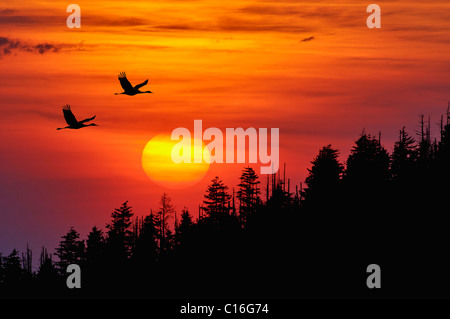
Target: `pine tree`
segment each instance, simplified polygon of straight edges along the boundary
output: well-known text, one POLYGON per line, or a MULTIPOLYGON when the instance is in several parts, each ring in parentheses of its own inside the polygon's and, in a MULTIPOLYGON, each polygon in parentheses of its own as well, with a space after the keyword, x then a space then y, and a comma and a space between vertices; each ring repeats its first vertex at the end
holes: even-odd
POLYGON ((139 231, 139 236, 137 237, 135 245, 133 249, 133 259, 136 264, 140 267, 146 267, 156 262, 157 261, 159 232, 158 228, 159 222, 158 218, 151 212, 149 215, 142 219, 141 224, 139 231))
POLYGON ((101 261, 104 253, 105 245, 105 240, 104 235, 102 230, 94 226, 88 235, 86 243, 86 261, 88 265, 91 265, 101 261))
POLYGON ((161 204, 159 211, 158 211, 160 227, 160 252, 163 253, 170 247, 166 247, 166 243, 168 242, 168 238, 167 234, 169 233, 168 224, 168 220, 173 217, 175 211, 174 207, 171 203, 171 199, 165 192, 161 197, 160 206, 161 204))
POLYGON ((222 215, 226 215, 229 214, 229 202, 232 196, 227 193, 228 188, 219 177, 216 176, 212 181, 211 185, 208 185, 207 192, 204 196, 204 202, 205 207, 203 208, 207 216, 216 222, 220 219, 222 215))
POLYGON ((130 256, 131 251, 133 243, 133 233, 131 229, 131 219, 133 216, 132 207, 128 206, 128 200, 122 204, 120 208, 114 210, 111 215, 112 221, 106 226, 108 230, 107 233, 107 245, 108 253, 109 257, 114 259, 118 261, 123 261, 127 260, 130 256))
POLYGON ((22 257, 21 259, 22 263, 23 277, 24 282, 30 283, 33 279, 34 275, 32 268, 32 252, 27 242, 26 253, 22 252, 22 257))
POLYGON ((182 245, 188 240, 189 236, 189 235, 192 230, 193 224, 194 226, 193 218, 190 214, 187 208, 182 209, 181 220, 176 230, 176 244, 177 246, 182 245))
POLYGON ((377 184, 388 181, 389 176, 390 158, 388 153, 385 148, 382 147, 378 139, 364 133, 355 143, 356 144, 352 149, 347 161, 347 166, 346 175, 347 181, 351 182, 355 187, 359 187, 362 185, 377 187, 377 184))
MULTIPOLYGON (((449 166, 450 158, 450 123, 449 125, 450 117, 449 108, 447 111, 447 119, 446 124, 443 128, 441 134, 441 139, 438 145, 438 149, 436 153, 436 170, 435 174, 439 175, 439 182, 440 186, 447 185, 448 181, 450 178, 450 164, 449 166)), ((441 186, 441 190, 445 193, 445 188, 441 186)), ((442 196, 447 196, 443 194, 442 196)))
POLYGON ((85 245, 84 240, 79 240, 80 235, 72 226, 67 234, 62 237, 62 241, 60 241, 59 246, 56 250, 56 254, 59 258, 59 262, 56 263, 60 274, 65 274, 67 266, 71 264, 76 264, 80 265, 84 261, 85 251, 85 245))
POLYGON ((244 168, 240 177, 240 182, 238 185, 237 198, 239 202, 239 219, 242 225, 245 225, 249 216, 255 213, 257 206, 261 204, 261 200, 260 196, 261 192, 258 185, 260 184, 258 177, 254 170, 250 167, 244 168))
POLYGON ((22 253, 22 267, 26 275, 30 280, 32 276, 32 252, 27 242, 26 253, 22 253))
POLYGON ((52 259, 51 254, 48 254, 47 249, 44 247, 42 247, 40 257, 40 267, 39 265, 40 269, 46 262, 50 261, 52 264, 52 259))
POLYGON ((306 200, 314 200, 314 201, 329 197, 333 191, 335 193, 339 183, 344 169, 343 165, 338 161, 339 151, 331 147, 331 145, 327 145, 322 148, 312 162, 311 160, 312 167, 308 170, 309 174, 305 181, 309 187, 305 191, 306 200))
POLYGON ((437 156, 438 154, 439 160, 443 163, 447 162, 447 164, 450 159, 450 114, 448 109, 447 114, 447 121, 445 126, 443 126, 441 134, 441 139, 439 143, 438 152, 437 156))
POLYGON ((392 172, 392 176, 396 179, 411 173, 412 168, 417 157, 416 146, 414 138, 411 137, 406 131, 404 126, 399 133, 399 140, 395 142, 394 149, 392 156, 392 163, 391 168, 392 172))
POLYGON ((430 164, 430 161, 432 157, 432 147, 431 136, 430 119, 428 120, 428 124, 429 125, 425 126, 424 117, 425 116, 421 115, 420 124, 420 132, 417 132, 417 134, 420 138, 420 140, 417 149, 418 155, 418 159, 422 168, 428 168, 430 164))
POLYGON ((15 248, 8 256, 3 258, 2 266, 3 268, 3 277, 4 275, 3 282, 4 286, 10 288, 17 288, 20 284, 23 279, 24 272, 21 266, 21 262, 20 260, 19 253, 15 248))
POLYGON ((42 247, 40 257, 40 262, 38 270, 36 277, 37 283, 41 286, 46 288, 50 288, 55 285, 58 279, 58 271, 55 266, 53 262, 51 254, 48 254, 46 247, 42 247))

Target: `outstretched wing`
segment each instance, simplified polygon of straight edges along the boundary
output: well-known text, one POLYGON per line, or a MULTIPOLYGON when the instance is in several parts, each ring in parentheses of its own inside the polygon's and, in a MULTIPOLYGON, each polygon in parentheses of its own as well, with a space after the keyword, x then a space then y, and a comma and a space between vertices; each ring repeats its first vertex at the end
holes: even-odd
POLYGON ((139 84, 134 87, 134 89, 138 90, 140 88, 144 86, 148 83, 148 79, 146 80, 142 83, 139 84))
POLYGON ((119 80, 121 85, 125 92, 135 91, 134 90, 134 89, 130 82, 129 81, 126 77, 126 76, 125 72, 121 72, 118 77, 119 80))
POLYGON ((93 116, 93 117, 85 119, 79 122, 81 124, 86 122, 91 121, 94 119, 95 119, 96 116, 93 116))
POLYGON ((75 126, 79 123, 78 122, 72 112, 70 108, 70 104, 69 106, 68 104, 63 107, 63 111, 64 117, 66 121, 69 126, 75 126))

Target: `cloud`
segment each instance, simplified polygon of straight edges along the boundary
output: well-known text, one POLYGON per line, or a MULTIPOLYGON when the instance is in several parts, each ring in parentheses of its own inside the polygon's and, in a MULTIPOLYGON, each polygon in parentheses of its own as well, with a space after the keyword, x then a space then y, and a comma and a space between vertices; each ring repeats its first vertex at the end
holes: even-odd
POLYGON ((314 36, 310 36, 312 37, 305 38, 300 41, 301 42, 308 42, 313 40, 316 38, 314 36))
MULTIPOLYGON (((4 11, 0 10, 0 25, 40 25, 38 26, 59 25, 63 20, 65 23, 65 19, 61 20, 61 15, 56 12, 39 12, 27 13, 27 12, 16 14, 16 10, 6 9, 4 11)), ((150 21, 146 18, 131 16, 121 16, 119 15, 111 17, 98 15, 90 15, 86 14, 82 16, 82 25, 88 25, 102 27, 111 27, 141 26, 150 24, 150 21)))
POLYGON ((38 53, 43 54, 50 51, 54 52, 58 52, 59 50, 58 48, 51 44, 47 43, 43 43, 33 46, 32 48, 38 52, 38 53))
POLYGON ((17 11, 14 9, 7 8, 5 9, 0 9, 0 15, 8 15, 12 13, 14 13, 17 11))
POLYGON ((217 26, 217 31, 238 32, 282 32, 289 33, 308 32, 312 31, 310 27, 306 25, 300 24, 288 24, 278 19, 267 19, 263 18, 253 19, 243 18, 223 17, 218 19, 217 26))
POLYGON ((110 26, 116 27, 139 26, 144 26, 150 24, 150 21, 139 17, 125 16, 108 17, 96 15, 87 15, 82 17, 83 20, 82 24, 100 27, 112 27, 110 26))
POLYGON ((59 52, 60 47, 49 43, 41 43, 33 45, 34 44, 25 43, 19 40, 7 38, 8 37, 0 37, 0 57, 11 54, 15 51, 22 51, 36 53, 40 54, 44 54, 48 52, 59 52))
POLYGON ((269 5, 265 6, 247 6, 240 9, 239 8, 239 12, 246 14, 265 15, 285 16, 286 15, 298 15, 301 10, 302 9, 297 6, 286 6, 269 5))
POLYGON ((45 16, 43 17, 37 17, 22 15, 6 15, 0 14, 0 23, 1 25, 6 24, 32 24, 49 23, 49 21, 55 21, 55 20, 45 16))

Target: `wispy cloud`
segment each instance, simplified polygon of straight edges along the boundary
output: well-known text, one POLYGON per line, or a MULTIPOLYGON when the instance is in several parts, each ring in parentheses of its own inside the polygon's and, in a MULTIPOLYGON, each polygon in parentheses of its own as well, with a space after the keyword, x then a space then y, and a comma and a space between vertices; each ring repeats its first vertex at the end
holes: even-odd
POLYGON ((58 53, 62 51, 82 51, 86 50, 85 45, 83 40, 79 43, 50 43, 46 42, 38 43, 32 43, 19 39, 14 39, 0 36, 0 57, 13 54, 19 52, 27 52, 34 53, 42 55, 48 53, 58 53))
POLYGON ((298 15, 300 11, 301 13, 301 8, 298 7, 300 6, 292 6, 268 5, 263 6, 259 5, 255 5, 251 6, 247 6, 240 9, 238 11, 245 14, 264 15, 273 15, 277 16, 294 15, 298 15))
POLYGON ((300 32, 309 32, 312 30, 309 26, 301 24, 287 24, 277 19, 250 19, 242 17, 240 18, 227 17, 223 17, 218 19, 217 26, 217 31, 240 32, 268 32, 266 31, 275 32, 295 33, 300 32))
POLYGON ((0 9, 0 15, 8 15, 12 13, 14 13, 17 11, 14 9, 7 8, 5 9, 0 9))
POLYGON ((300 41, 301 42, 308 42, 313 40, 316 38, 314 36, 310 36, 312 37, 305 38, 300 41))
POLYGON ((35 53, 42 54, 49 52, 57 52, 61 49, 53 44, 47 43, 43 43, 33 44, 25 43, 19 40, 7 38, 8 37, 0 37, 0 57, 5 55, 9 55, 16 51, 23 51, 35 53))

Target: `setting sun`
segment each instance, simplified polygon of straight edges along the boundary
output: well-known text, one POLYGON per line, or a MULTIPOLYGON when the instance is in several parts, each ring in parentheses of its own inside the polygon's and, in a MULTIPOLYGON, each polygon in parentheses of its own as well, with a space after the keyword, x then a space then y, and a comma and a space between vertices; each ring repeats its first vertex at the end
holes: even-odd
MULTIPOLYGON (((194 156, 198 156, 195 152, 191 151, 191 163, 185 163, 183 162, 178 164, 173 162, 171 155, 173 147, 179 142, 173 139, 168 135, 161 134, 152 138, 145 146, 142 155, 142 166, 146 174, 152 181, 161 186, 172 189, 182 189, 193 185, 200 181, 205 175, 209 168, 209 152, 203 142, 203 161, 200 163, 196 163, 194 156)), ((192 148, 194 144, 194 139, 192 139, 192 148)))

